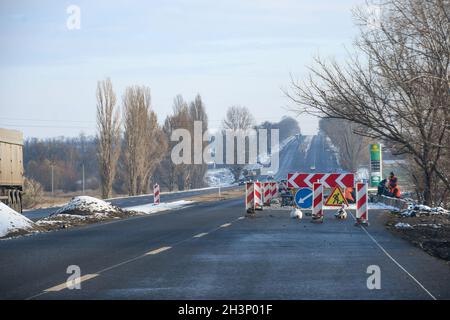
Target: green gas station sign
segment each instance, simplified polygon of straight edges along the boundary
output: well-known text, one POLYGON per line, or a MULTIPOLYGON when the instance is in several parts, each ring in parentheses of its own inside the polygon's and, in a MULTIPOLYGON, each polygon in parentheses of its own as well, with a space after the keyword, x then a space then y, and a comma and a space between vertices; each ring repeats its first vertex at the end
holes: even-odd
POLYGON ((381 144, 371 144, 370 147, 370 186, 372 187, 376 187, 382 179, 382 161, 381 144))

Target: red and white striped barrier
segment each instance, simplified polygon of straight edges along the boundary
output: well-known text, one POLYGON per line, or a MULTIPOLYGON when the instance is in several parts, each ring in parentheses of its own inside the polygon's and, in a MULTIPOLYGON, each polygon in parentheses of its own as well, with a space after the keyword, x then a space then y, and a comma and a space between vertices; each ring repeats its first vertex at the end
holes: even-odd
POLYGON ((356 186, 356 205, 357 203, 356 214, 357 224, 363 224, 368 225, 368 188, 367 183, 357 183, 356 186))
POLYGON ((254 210, 255 196, 255 190, 253 184, 253 182, 246 182, 245 185, 245 209, 248 210, 254 210))
POLYGON ((262 210, 263 208, 263 191, 264 191, 263 187, 263 183, 259 182, 254 182, 254 206, 255 210, 262 210))
POLYGON ((271 182, 271 193, 272 199, 276 198, 278 195, 278 183, 276 182, 271 182))
POLYGON ((247 182, 246 185, 246 194, 245 198, 246 210, 252 210, 250 211, 258 210, 262 210, 263 206, 263 184, 259 182, 247 182))
POLYGON ((305 187, 312 188, 313 183, 319 182, 326 188, 331 188, 338 187, 343 188, 354 187, 354 174, 352 173, 341 174, 335 173, 318 173, 314 174, 302 173, 288 173, 287 181, 288 187, 293 188, 301 188, 305 187))
POLYGON ((154 184, 153 189, 154 201, 154 205, 159 205, 160 203, 160 188, 158 184, 156 184, 158 183, 154 184))
POLYGON ((264 193, 263 200, 265 205, 269 205, 270 207, 270 203, 272 199, 272 183, 270 182, 266 182, 262 183, 264 189, 264 193))
POLYGON ((254 183, 250 182, 247 182, 246 185, 246 193, 245 200, 246 210, 254 210, 254 183))
POLYGON ((323 211, 322 207, 323 199, 323 185, 320 183, 314 183, 313 186, 313 199, 312 218, 315 220, 323 220, 323 211))

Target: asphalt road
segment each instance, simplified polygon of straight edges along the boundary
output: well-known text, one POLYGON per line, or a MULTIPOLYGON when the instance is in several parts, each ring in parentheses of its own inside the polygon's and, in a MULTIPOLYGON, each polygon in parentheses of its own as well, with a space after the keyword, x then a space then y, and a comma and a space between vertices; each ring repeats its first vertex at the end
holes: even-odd
POLYGON ((310 224, 309 217, 299 220, 290 219, 288 211, 263 210, 253 218, 244 217, 243 199, 200 204, 170 212, 128 219, 8 240, 0 241, 0 299, 247 299, 450 299, 450 268, 444 262, 432 257, 405 241, 395 237, 383 228, 380 211, 370 210, 371 226, 366 229, 354 226, 352 217, 342 222, 335 220, 329 210, 323 224, 310 224), (83 277, 80 290, 68 290, 64 285, 68 276, 65 271, 69 265, 79 265, 83 277), (367 285, 367 268, 374 265, 381 269, 381 290, 368 290, 367 285))
POLYGON ((340 170, 335 155, 323 134, 312 136, 300 136, 288 143, 280 153, 280 161, 279 170, 275 177, 278 179, 286 179, 288 173, 295 172, 339 172, 340 170))
MULTIPOLYGON (((184 199, 195 196, 216 193, 218 193, 218 188, 204 188, 206 189, 187 190, 187 191, 168 193, 164 193, 164 192, 160 194, 160 202, 169 202, 184 199)), ((107 201, 116 206, 124 208, 127 207, 143 205, 153 203, 153 194, 149 195, 143 195, 131 197, 126 197, 107 200, 107 201)), ((54 207, 24 211, 23 215, 30 219, 34 221, 47 217, 62 207, 60 206, 54 207)), ((236 186, 229 186, 225 187, 221 187, 222 191, 233 189, 238 187, 236 186)))

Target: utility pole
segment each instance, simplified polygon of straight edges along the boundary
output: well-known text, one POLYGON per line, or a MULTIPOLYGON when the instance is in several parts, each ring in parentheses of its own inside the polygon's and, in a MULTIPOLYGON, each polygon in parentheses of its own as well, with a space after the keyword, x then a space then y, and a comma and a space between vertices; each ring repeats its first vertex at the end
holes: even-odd
POLYGON ((85 167, 83 162, 82 167, 82 190, 84 196, 85 193, 85 167))
POLYGON ((52 197, 54 197, 54 166, 52 162, 51 167, 51 187, 52 197))

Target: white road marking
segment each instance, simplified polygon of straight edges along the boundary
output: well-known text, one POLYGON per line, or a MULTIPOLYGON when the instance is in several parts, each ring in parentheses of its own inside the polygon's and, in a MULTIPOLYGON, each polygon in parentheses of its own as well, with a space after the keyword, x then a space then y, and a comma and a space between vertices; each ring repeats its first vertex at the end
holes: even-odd
MULTIPOLYGON (((69 287, 67 287, 67 282, 65 282, 63 283, 47 289, 45 290, 43 291, 45 292, 57 292, 65 289, 69 287)), ((87 274, 81 277, 80 277, 77 283, 81 283, 85 281, 89 280, 98 276, 100 274, 87 274)))
MULTIPOLYGON (((172 248, 171 246, 167 246, 157 249, 153 250, 141 255, 135 257, 105 268, 101 270, 94 274, 88 274, 80 278, 80 282, 86 281, 90 279, 94 278, 103 273, 124 265, 135 261, 149 255, 155 255, 164 251, 168 250, 172 248)), ((56 292, 62 290, 66 288, 66 283, 64 283, 45 290, 41 292, 26 299, 26 300, 30 300, 36 298, 45 294, 49 292, 56 292)), ((231 227, 232 223, 226 223, 214 229, 209 232, 201 233, 192 237, 195 238, 199 238, 209 234, 210 233, 216 231, 221 228, 231 227)), ((180 241, 172 245, 174 246, 187 241, 192 238, 187 238, 180 241)), ((236 219, 239 220, 246 219, 242 216, 236 219)))
POLYGON ((201 233, 199 234, 198 234, 192 237, 196 238, 199 238, 204 236, 208 234, 209 233, 201 233))
MULTIPOLYGON (((434 300, 438 299, 428 290, 410 273, 398 262, 382 247, 378 242, 367 230, 364 226, 360 226, 368 236, 379 248, 388 258, 392 261, 403 271, 422 289, 434 300)), ((356 219, 352 213, 351 214, 351 215, 356 222, 356 219)))
POLYGON ((146 255, 155 255, 164 251, 171 249, 173 247, 167 246, 163 247, 161 247, 161 248, 150 251, 145 254, 146 255))

